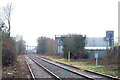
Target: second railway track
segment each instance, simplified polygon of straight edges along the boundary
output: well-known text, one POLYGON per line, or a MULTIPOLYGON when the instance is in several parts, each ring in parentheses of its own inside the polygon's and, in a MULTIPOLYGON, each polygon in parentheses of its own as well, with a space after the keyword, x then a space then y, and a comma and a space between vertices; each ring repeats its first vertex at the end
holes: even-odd
POLYGON ((69 79, 76 80, 82 80, 80 79, 85 80, 95 80, 88 77, 84 76, 80 74, 75 74, 77 73, 73 72, 70 71, 57 66, 46 62, 41 60, 38 58, 32 55, 29 55, 30 58, 33 59, 48 69, 56 75, 60 77, 60 79, 65 80, 71 80, 69 79))
POLYGON ((70 68, 78 70, 82 70, 88 73, 92 73, 93 74, 102 76, 103 78, 107 78, 107 80, 120 80, 120 78, 115 77, 108 75, 96 72, 85 69, 82 69, 78 67, 70 65, 56 61, 43 57, 37 56, 39 58, 48 59, 46 60, 54 61, 54 62, 64 66, 66 66, 70 68))
POLYGON ((113 80, 115 79, 110 79, 103 77, 103 76, 91 73, 83 72, 78 71, 70 69, 55 63, 48 60, 46 60, 37 56, 30 54, 29 56, 44 66, 58 76, 62 79, 82 79, 93 80, 97 80, 95 79, 99 80, 97 79, 102 80, 113 80))
MULTIPOLYGON (((99 80, 120 80, 117 78, 108 76, 102 75, 92 72, 86 70, 82 71, 71 70, 71 67, 69 66, 66 65, 66 66, 62 64, 60 64, 52 62, 49 60, 36 56, 36 55, 30 55, 33 57, 34 56, 35 59, 35 57, 40 59, 40 62, 45 63, 50 65, 50 64, 58 67, 68 71, 77 75, 82 76, 83 79, 83 77, 87 79, 96 80, 96 79, 99 80), (67 66, 67 70, 66 67, 67 66)), ((73 77, 74 78, 72 75, 71 78, 73 77)), ((78 79, 78 78, 77 77, 77 79, 78 79)))

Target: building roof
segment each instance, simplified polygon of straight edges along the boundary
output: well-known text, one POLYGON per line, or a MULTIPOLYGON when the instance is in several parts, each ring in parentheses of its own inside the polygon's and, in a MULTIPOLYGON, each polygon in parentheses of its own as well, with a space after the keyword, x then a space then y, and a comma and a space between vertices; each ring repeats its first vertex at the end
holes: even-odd
POLYGON ((85 49, 90 50, 103 50, 110 49, 110 47, 85 47, 85 49))

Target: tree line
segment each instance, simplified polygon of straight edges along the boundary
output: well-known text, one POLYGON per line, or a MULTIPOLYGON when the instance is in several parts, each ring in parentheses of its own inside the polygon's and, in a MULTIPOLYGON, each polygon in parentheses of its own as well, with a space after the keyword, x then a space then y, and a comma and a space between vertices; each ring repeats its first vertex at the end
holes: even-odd
MULTIPOLYGON (((85 52, 86 54, 86 50, 84 49, 86 42, 85 43, 86 36, 78 34, 69 34, 66 36, 67 35, 62 35, 61 37, 63 49, 63 57, 66 58, 67 58, 69 50, 71 54, 70 56, 72 57, 70 58, 76 59, 82 57, 80 58, 85 58, 86 57, 85 52)), ((37 41, 38 42, 37 49, 38 47, 38 52, 39 54, 43 54, 56 55, 57 50, 57 46, 58 44, 56 40, 45 37, 39 37, 37 41)))
POLYGON ((42 54, 55 55, 56 53, 56 47, 57 45, 55 40, 53 39, 52 39, 45 37, 39 37, 37 41, 38 43, 37 47, 38 51, 38 54, 42 54))
POLYGON ((19 36, 13 37, 10 35, 11 30, 10 32, 11 28, 11 15, 13 8, 13 7, 12 3, 8 3, 7 5, 2 8, 0 8, 0 52, 1 52, 0 56, 2 59, 2 65, 5 66, 14 65, 16 63, 17 59, 17 55, 22 54, 24 53, 25 47, 25 42, 22 37, 23 36, 19 36))

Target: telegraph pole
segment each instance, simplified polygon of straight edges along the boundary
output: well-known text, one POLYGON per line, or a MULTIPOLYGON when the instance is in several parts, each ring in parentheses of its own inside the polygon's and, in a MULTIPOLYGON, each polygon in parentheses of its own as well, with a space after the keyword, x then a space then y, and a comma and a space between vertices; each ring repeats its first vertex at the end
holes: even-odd
MULTIPOLYGON (((0 30, 0 79, 2 79, 2 30, 0 30)), ((1 27, 1 26, 0 25, 0 27, 1 27)))
POLYGON ((118 3, 118 76, 120 79, 120 0, 118 3))
MULTIPOLYGON (((119 50, 120 52, 120 1, 118 4, 118 44, 119 50)), ((120 53, 119 53, 119 54, 120 54, 120 53)))

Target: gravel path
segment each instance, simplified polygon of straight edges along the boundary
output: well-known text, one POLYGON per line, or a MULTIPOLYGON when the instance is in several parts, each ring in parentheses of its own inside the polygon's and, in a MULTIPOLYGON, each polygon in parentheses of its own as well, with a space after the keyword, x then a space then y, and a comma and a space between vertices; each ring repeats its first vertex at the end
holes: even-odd
POLYGON ((63 79, 68 78, 74 78, 79 79, 84 77, 80 76, 79 76, 70 72, 58 67, 43 61, 39 59, 35 56, 31 54, 29 56, 37 61, 48 69, 61 78, 65 78, 63 79))
POLYGON ((29 57, 25 56, 26 59, 30 65, 31 68, 34 74, 35 78, 53 78, 51 76, 40 67, 32 61, 29 57))

